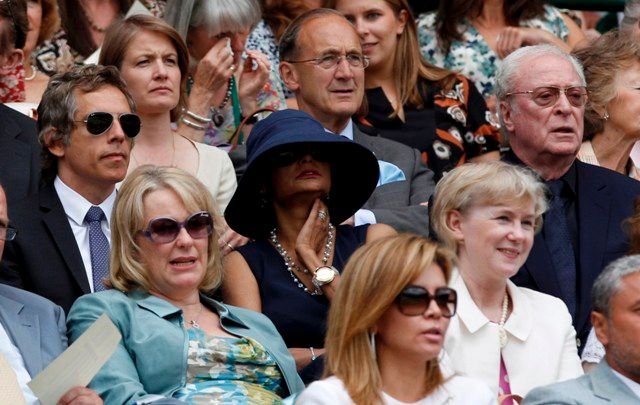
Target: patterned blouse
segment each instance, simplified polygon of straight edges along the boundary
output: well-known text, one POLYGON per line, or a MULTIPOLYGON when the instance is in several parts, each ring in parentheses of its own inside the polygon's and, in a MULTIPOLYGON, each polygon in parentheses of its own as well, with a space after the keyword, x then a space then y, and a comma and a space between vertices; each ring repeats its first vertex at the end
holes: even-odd
POLYGON ((281 80, 279 72, 280 59, 278 47, 276 39, 269 25, 262 19, 251 32, 246 41, 246 49, 256 50, 261 52, 266 55, 271 65, 272 74, 279 79, 279 83, 286 98, 291 98, 295 96, 285 85, 281 80))
MULTIPOLYGON (((463 41, 453 41, 449 52, 446 55, 438 45, 436 30, 436 12, 422 14, 418 19, 418 33, 422 54, 427 60, 435 65, 449 69, 462 74, 474 82, 479 90, 485 98, 493 94, 494 77, 501 60, 489 46, 484 38, 465 17, 458 25, 458 29, 462 34, 463 41)), ((564 21, 560 10, 554 7, 546 5, 543 17, 522 21, 520 26, 541 29, 552 33, 559 38, 566 42, 569 34, 569 30, 564 21)))
POLYGON ((282 404, 281 396, 286 393, 283 377, 275 361, 258 342, 248 338, 223 337, 207 335, 202 329, 196 327, 187 329, 189 340, 186 386, 174 393, 173 397, 187 403, 199 405, 204 404, 282 404))
POLYGON ((405 121, 397 117, 390 117, 394 110, 381 88, 366 89, 369 113, 356 121, 365 134, 374 132, 383 137, 397 141, 419 150, 424 161, 434 173, 437 182, 446 172, 474 157, 500 149, 499 125, 487 109, 485 102, 476 88, 464 76, 456 75, 456 82, 450 91, 444 92, 433 82, 421 78, 419 84, 425 104, 424 108, 418 109, 412 105, 404 105, 405 121))

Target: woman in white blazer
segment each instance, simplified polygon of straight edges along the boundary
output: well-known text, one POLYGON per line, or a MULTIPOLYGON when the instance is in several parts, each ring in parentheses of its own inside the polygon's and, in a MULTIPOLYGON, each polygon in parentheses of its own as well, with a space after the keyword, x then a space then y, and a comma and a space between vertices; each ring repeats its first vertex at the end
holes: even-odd
POLYGON ((506 397, 504 404, 512 404, 512 398, 522 397, 535 387, 577 377, 583 373, 577 353, 574 330, 567 307, 560 299, 525 288, 518 287, 509 280, 525 262, 533 244, 534 234, 541 227, 542 215, 546 208, 546 187, 527 169, 502 162, 465 164, 447 174, 437 185, 432 214, 432 225, 440 240, 455 251, 458 257, 458 269, 448 284, 458 292, 458 314, 452 321, 445 340, 446 363, 457 373, 483 380, 500 397, 506 397))

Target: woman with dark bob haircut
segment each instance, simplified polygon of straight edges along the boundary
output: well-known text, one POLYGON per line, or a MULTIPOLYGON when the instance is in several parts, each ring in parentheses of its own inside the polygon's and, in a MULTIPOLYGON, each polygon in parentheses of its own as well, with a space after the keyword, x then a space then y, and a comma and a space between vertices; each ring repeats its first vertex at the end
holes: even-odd
POLYGON ((379 177, 377 158, 368 149, 345 138, 325 131, 322 125, 306 113, 298 110, 285 110, 274 113, 256 124, 247 144, 248 166, 225 213, 229 227, 255 240, 226 256, 224 292, 225 302, 262 312, 273 321, 294 357, 299 368, 306 366, 323 353, 326 315, 331 301, 340 282, 340 274, 347 260, 358 246, 394 232, 391 227, 381 224, 358 226, 340 225, 364 205, 375 188, 379 177))
POLYGON ((282 339, 268 318, 259 313, 223 304, 207 296, 221 283, 222 275, 216 230, 217 220, 213 200, 201 182, 181 169, 147 165, 140 167, 128 176, 119 191, 113 215, 110 278, 111 289, 79 298, 72 307, 68 319, 69 338, 74 342, 101 314, 107 314, 123 336, 115 352, 89 384, 108 404, 129 404, 159 396, 196 404, 213 403, 246 403, 279 404, 283 398, 304 388, 295 370, 295 365, 282 339))

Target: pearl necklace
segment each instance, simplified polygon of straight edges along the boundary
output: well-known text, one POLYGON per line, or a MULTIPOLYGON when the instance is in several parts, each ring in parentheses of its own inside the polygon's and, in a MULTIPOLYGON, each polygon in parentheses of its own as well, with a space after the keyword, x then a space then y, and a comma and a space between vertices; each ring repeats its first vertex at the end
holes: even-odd
MULTIPOLYGON (((302 269, 294 262, 277 238, 276 227, 270 233, 270 240, 284 261, 287 269, 294 282, 298 287, 311 295, 322 295, 322 291, 316 287, 312 292, 296 277, 294 270, 307 274, 311 273, 307 268, 302 269)), ((335 236, 335 228, 330 222, 328 225, 328 233, 322 260, 323 267, 327 264, 329 258, 332 250, 335 236)))
MULTIPOLYGON (((30 76, 25 76, 24 79, 26 81, 31 81, 36 77, 37 73, 37 68, 33 65, 31 65, 32 73, 30 76)), ((26 69, 25 72, 26 74, 26 69)))
POLYGON ((507 334, 504 325, 505 325, 508 312, 509 299, 507 290, 505 294, 502 305, 502 312, 500 320, 498 325, 499 327, 499 340, 501 349, 505 347, 507 343, 507 334))

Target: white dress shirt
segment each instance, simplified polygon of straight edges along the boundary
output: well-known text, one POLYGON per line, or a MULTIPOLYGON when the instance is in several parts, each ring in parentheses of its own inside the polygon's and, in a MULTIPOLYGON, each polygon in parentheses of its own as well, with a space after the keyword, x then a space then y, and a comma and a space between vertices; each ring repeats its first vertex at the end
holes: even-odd
MULTIPOLYGON (((57 176, 54 182, 54 187, 62 204, 64 210, 78 246, 86 272, 91 291, 95 291, 93 284, 92 269, 89 238, 89 224, 85 223, 84 219, 88 211, 93 205, 93 204, 67 185, 57 176)), ((103 202, 98 205, 105 214, 105 218, 101 222, 101 228, 110 244, 111 244, 110 222, 112 210, 116 199, 116 188, 103 202)))
POLYGON ((0 352, 5 358, 13 370, 16 374, 17 380, 20 387, 25 398, 26 404, 31 405, 41 404, 40 403, 27 384, 32 379, 25 366, 23 358, 17 347, 13 345, 9 336, 1 323, 0 324, 0 352))

